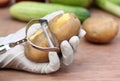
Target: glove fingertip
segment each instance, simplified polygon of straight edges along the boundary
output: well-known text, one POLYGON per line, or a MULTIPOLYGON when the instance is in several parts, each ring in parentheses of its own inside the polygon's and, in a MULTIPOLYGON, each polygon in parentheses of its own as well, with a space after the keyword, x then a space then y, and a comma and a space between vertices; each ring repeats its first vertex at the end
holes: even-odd
POLYGON ((78 46, 80 41, 78 36, 73 36, 69 41, 69 42, 73 48, 75 50, 76 50, 78 46))
POLYGON ((86 31, 83 29, 81 29, 78 36, 81 38, 85 36, 86 35, 86 31))
POLYGON ((60 47, 64 47, 70 44, 67 42, 69 41, 65 40, 63 42, 62 40, 60 47))
POLYGON ((62 60, 65 65, 70 65, 72 63, 73 59, 73 50, 71 46, 68 41, 66 41, 66 40, 61 43, 61 48, 62 56, 63 56, 62 60))

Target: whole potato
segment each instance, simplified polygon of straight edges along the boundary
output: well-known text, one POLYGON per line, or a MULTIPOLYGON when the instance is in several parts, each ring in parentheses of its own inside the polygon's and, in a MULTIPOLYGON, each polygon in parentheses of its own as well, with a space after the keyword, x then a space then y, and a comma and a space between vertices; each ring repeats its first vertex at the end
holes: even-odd
POLYGON ((10 0, 0 0, 0 7, 2 7, 7 6, 10 2, 10 0))
POLYGON ((108 43, 109 42, 117 35, 118 31, 118 24, 117 23, 113 18, 109 17, 98 17, 100 18, 96 17, 91 17, 89 18, 83 22, 83 29, 87 32, 85 38, 89 41, 95 43, 108 43))

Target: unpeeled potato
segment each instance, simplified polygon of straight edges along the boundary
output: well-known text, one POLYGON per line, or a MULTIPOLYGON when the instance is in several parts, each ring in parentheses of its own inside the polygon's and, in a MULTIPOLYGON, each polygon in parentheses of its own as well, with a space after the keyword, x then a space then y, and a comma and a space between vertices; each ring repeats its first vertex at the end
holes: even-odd
MULTIPOLYGON (((79 20, 74 14, 70 13, 65 13, 67 14, 62 14, 57 16, 49 22, 49 26, 51 30, 54 34, 59 43, 59 44, 64 40, 69 40, 72 36, 77 35, 80 29, 81 25, 80 21, 79 20)), ((36 49, 33 47, 27 42, 25 46, 25 53, 26 57, 32 61, 37 62, 45 62, 49 61, 48 56, 48 52, 43 51, 36 49)), ((50 46, 49 45, 45 36, 44 33, 39 30, 39 31, 34 34, 32 34, 34 35, 30 37, 30 40, 35 44, 39 46, 46 47, 50 46), (40 33, 38 34, 36 36, 36 33, 40 33)))
POLYGON ((88 19, 84 21, 83 25, 83 29, 87 32, 85 36, 86 39, 91 42, 96 43, 108 43, 109 42, 117 35, 118 31, 118 24, 117 23, 113 18, 109 17, 92 17, 88 18, 88 19))
POLYGON ((7 6, 10 2, 10 0, 0 0, 0 7, 7 6))

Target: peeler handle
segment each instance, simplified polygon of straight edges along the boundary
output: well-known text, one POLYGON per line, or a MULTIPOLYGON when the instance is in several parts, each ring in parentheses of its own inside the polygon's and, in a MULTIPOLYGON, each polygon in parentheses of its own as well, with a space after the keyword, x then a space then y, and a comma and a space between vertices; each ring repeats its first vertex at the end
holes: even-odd
POLYGON ((15 46, 25 42, 28 40, 25 38, 20 40, 16 42, 14 42, 9 44, 10 47, 15 47, 15 46))
POLYGON ((11 48, 15 47, 15 46, 25 42, 28 40, 25 38, 16 42, 8 43, 10 44, 0 45, 0 55, 4 53, 11 48))
POLYGON ((0 55, 6 52, 7 50, 6 51, 6 46, 4 45, 0 45, 0 55))

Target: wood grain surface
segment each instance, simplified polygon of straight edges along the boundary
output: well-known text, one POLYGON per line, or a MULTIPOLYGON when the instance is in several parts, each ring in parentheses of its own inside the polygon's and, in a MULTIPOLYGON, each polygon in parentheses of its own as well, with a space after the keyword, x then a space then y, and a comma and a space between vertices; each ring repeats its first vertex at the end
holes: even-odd
MULTIPOLYGON (((61 65, 61 68, 57 72, 46 75, 36 74, 20 71, 8 69, 1 69, 0 72, 0 81, 120 81, 120 33, 118 33, 118 34, 112 42, 108 44, 101 45, 93 44, 88 42, 83 39, 80 40, 80 44, 75 54, 74 62, 69 66, 67 66, 61 65)), ((8 9, 10 8, 4 8, 0 9, 0 36, 5 36, 7 35, 15 32, 26 25, 26 23, 18 21, 14 19, 12 19, 10 15, 8 9)), ((96 8, 91 8, 90 11, 92 16, 96 16, 99 17, 104 16, 113 17, 120 26, 120 18, 117 17, 112 15, 111 14, 96 8)), ((120 28, 119 29, 120 31, 120 28)))

